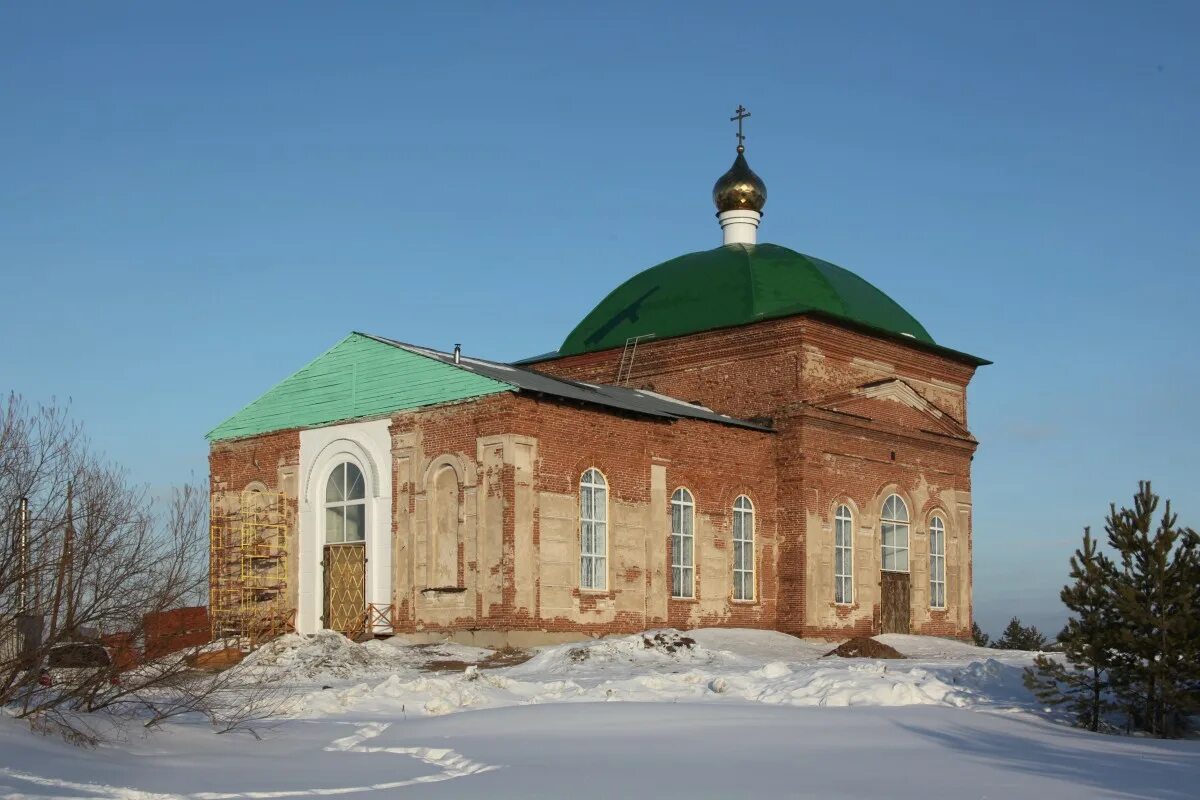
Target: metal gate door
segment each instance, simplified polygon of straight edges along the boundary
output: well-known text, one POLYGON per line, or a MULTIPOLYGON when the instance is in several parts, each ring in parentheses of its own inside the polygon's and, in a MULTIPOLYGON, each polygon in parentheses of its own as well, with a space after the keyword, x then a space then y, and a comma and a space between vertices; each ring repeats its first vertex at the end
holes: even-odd
POLYGON ((366 617, 365 588, 365 543, 327 544, 324 549, 323 569, 324 599, 323 625, 327 629, 338 631, 353 639, 361 635, 365 629, 366 617))

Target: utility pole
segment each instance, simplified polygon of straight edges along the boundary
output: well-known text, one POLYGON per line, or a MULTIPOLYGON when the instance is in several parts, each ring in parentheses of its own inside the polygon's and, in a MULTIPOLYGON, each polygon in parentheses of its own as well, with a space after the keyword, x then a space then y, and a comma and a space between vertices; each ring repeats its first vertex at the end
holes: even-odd
POLYGON ((20 644, 22 660, 27 663, 27 668, 34 666, 38 659, 38 652, 42 646, 44 633, 42 617, 30 608, 30 558, 29 554, 30 524, 29 505, 27 497, 21 497, 19 501, 17 522, 18 526, 16 539, 18 576, 18 605, 17 628, 20 644))
POLYGON ((29 592, 29 555, 28 551, 29 527, 29 517, 28 500, 25 496, 19 499, 18 518, 17 542, 18 556, 18 610, 20 614, 26 614, 29 610, 28 596, 29 592))

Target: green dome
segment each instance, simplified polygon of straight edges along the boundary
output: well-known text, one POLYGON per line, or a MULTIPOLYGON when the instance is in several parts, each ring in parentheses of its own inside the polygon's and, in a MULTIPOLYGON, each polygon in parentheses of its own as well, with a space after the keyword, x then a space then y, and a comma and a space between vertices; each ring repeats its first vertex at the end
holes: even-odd
POLYGON ((906 335, 929 345, 934 341, 918 321, 880 290, 851 272, 827 262, 772 244, 745 245, 735 244, 681 256, 641 272, 617 287, 578 324, 565 340, 558 354, 569 355, 623 346, 629 338, 648 335, 664 338, 809 312, 822 313, 894 334, 906 335))

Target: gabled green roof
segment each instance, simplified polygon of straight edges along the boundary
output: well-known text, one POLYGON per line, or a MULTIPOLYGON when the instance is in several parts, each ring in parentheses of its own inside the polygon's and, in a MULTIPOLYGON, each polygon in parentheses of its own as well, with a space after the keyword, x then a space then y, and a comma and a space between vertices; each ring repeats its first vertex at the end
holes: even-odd
POLYGON ((558 354, 565 356, 623 346, 631 337, 651 335, 664 338, 803 313, 825 314, 890 334, 907 336, 922 344, 934 345, 932 337, 914 317, 880 290, 848 270, 775 244, 727 245, 711 250, 687 254, 643 271, 619 286, 594 308, 565 339, 558 354))
POLYGON ((358 333, 352 333, 324 354, 273 388, 210 432, 207 438, 212 441, 250 436, 285 429, 309 427, 382 415, 397 411, 462 400, 512 390, 512 386, 391 345, 358 333))

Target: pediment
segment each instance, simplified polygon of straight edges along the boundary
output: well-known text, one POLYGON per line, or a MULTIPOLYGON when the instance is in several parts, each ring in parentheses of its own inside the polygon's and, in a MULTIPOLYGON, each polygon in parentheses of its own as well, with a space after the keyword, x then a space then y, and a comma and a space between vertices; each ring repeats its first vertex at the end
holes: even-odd
POLYGON ((811 401, 810 404, 817 408, 908 428, 973 440, 972 436, 965 426, 928 400, 909 384, 899 378, 893 378, 864 384, 848 390, 811 401))

